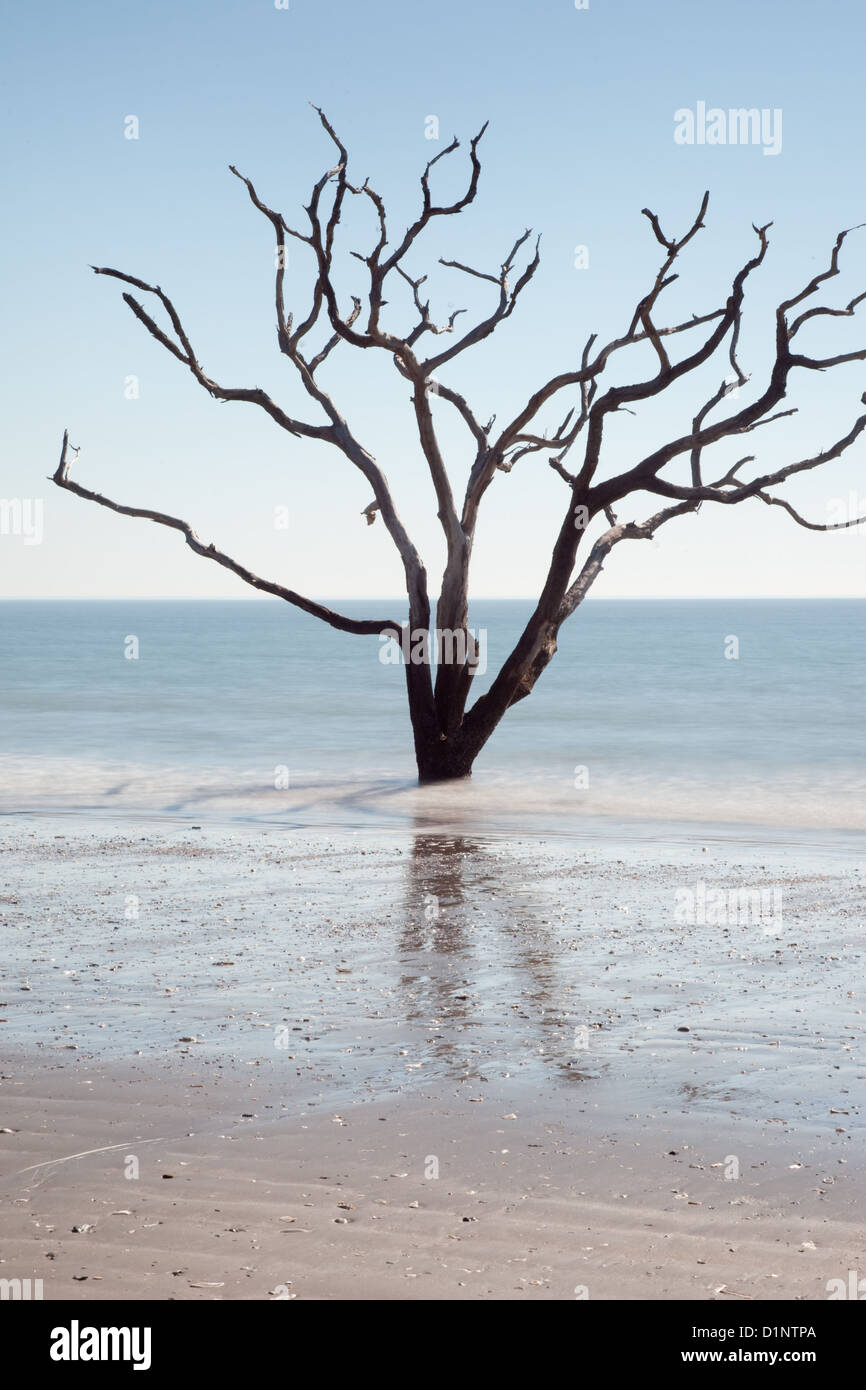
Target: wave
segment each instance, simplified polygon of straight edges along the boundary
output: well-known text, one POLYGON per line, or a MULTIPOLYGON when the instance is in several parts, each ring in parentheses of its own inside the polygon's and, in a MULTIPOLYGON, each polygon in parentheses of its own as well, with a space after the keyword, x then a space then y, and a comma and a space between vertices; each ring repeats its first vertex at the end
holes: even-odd
POLYGON ((851 771, 818 772, 810 766, 771 776, 721 770, 711 776, 616 772, 595 776, 584 786, 585 776, 482 770, 466 781, 419 787, 409 776, 383 776, 379 767, 358 768, 338 778, 328 770, 290 770, 275 779, 272 769, 170 765, 27 755, 0 757, 0 813, 89 812, 101 814, 140 814, 357 828, 444 828, 480 832, 579 834, 592 822, 609 820, 852 831, 866 831, 866 784, 851 771))

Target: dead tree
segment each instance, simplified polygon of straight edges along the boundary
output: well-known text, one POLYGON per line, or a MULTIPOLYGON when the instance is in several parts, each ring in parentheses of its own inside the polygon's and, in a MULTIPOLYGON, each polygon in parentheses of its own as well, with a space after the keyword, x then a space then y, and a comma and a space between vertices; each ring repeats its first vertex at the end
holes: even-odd
MULTIPOLYGON (((838 272, 839 254, 850 228, 837 236, 827 268, 775 310, 775 355, 766 385, 756 399, 720 417, 718 408, 747 380, 737 356, 746 283, 768 253, 768 226, 755 227, 756 253, 735 273, 725 305, 664 328, 657 323, 659 297, 677 276, 672 267, 704 224, 709 194, 689 229, 679 239, 666 236, 655 213, 642 209, 663 252, 659 271, 623 334, 598 347, 595 333, 588 338, 578 362, 539 387, 503 427, 482 423, 463 395, 438 375, 508 319, 539 265, 539 242, 527 248, 528 230, 517 237, 497 271, 487 272, 451 259, 439 263, 493 286, 491 311, 464 332, 456 328, 461 309, 437 324, 422 289, 427 276, 411 274, 404 264, 434 220, 457 215, 476 198, 481 167, 477 150, 486 126, 469 143, 469 179, 462 197, 446 205, 436 203, 429 183, 434 166, 460 147, 456 138, 428 163, 421 177, 421 207, 415 220, 394 242, 389 238, 384 201, 367 180, 357 187, 349 181, 347 150, 322 111, 314 108, 339 157, 314 186, 306 212, 310 230, 297 231, 259 197, 251 181, 230 165, 276 236, 275 308, 278 343, 318 410, 317 424, 290 417, 263 389, 224 387, 205 374, 174 304, 160 287, 105 266, 93 269, 157 298, 171 328, 161 326, 130 292, 122 297, 146 329, 216 400, 251 402, 290 435, 333 445, 363 474, 373 492, 366 519, 381 518, 399 554, 405 576, 410 634, 430 634, 431 612, 426 569, 397 512, 385 472, 357 437, 318 377, 319 369, 339 345, 386 351, 409 388, 420 448, 433 484, 447 555, 436 608, 435 633, 463 636, 450 650, 457 657, 434 663, 429 645, 423 659, 404 662, 419 778, 428 781, 468 776, 477 756, 511 705, 528 696, 555 652, 559 628, 581 603, 614 546, 625 540, 651 539, 662 525, 707 503, 728 506, 752 499, 784 508, 797 524, 816 531, 859 525, 866 517, 824 524, 807 520, 773 490, 786 479, 839 458, 866 429, 866 413, 821 453, 757 474, 751 454, 709 481, 705 457, 710 446, 796 413, 781 409, 792 369, 817 372, 866 358, 866 348, 820 358, 796 350, 794 343, 806 323, 820 316, 851 316, 866 294, 857 295, 843 308, 816 306, 791 314, 838 272), (525 628, 486 693, 466 708, 478 655, 468 627, 468 577, 480 503, 498 473, 508 473, 521 458, 540 454, 565 482, 567 503, 541 593, 525 628), (694 414, 683 433, 613 477, 599 474, 606 424, 611 415, 657 396, 718 355, 725 359, 726 378, 694 414), (347 196, 369 200, 377 235, 369 253, 351 252, 365 267, 369 283, 348 309, 339 302, 333 275, 336 236, 347 196), (457 412, 473 441, 474 458, 459 506, 436 434, 436 401, 457 412), (284 303, 285 251, 288 236, 309 247, 316 268, 311 307, 297 322, 284 303), (602 384, 615 354, 643 342, 655 356, 653 374, 630 385, 602 384), (383 322, 386 286, 402 279, 413 307, 411 328, 398 333, 383 322), (616 507, 638 493, 665 499, 666 505, 639 522, 617 520, 616 507), (547 406, 569 407, 556 429, 544 429, 538 417, 547 406), (673 361, 668 346, 681 335, 700 344, 673 361), (327 335, 317 351, 307 348, 307 337, 318 327, 327 335), (597 517, 605 527, 590 547, 586 532, 597 517), (570 471, 565 461, 580 440, 579 462, 570 471), (679 462, 679 481, 665 471, 679 462), (589 551, 578 568, 581 543, 589 551)), ((159 511, 120 504, 73 481, 67 432, 53 480, 58 486, 124 515, 143 517, 177 530, 196 553, 229 569, 245 582, 351 634, 392 634, 406 650, 404 624, 391 618, 358 621, 260 577, 214 546, 203 544, 186 521, 159 511)))

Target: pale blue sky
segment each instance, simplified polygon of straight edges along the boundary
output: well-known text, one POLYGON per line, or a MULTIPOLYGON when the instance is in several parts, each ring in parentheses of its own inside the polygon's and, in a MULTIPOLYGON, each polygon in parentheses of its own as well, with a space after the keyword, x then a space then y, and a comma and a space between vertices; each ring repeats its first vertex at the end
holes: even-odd
MULTIPOLYGON (((754 249, 750 222, 774 221, 769 257, 753 289, 740 358, 759 387, 767 366, 773 306, 823 266, 837 229, 866 220, 862 159, 866 135, 862 90, 863 12, 858 0, 737 0, 712 8, 681 0, 595 0, 582 12, 571 1, 410 4, 389 0, 294 0, 282 11, 269 0, 154 0, 133 5, 52 2, 9 10, 4 31, 4 408, 0 497, 44 499, 44 543, 0 535, 0 593, 7 595, 251 595, 230 575, 192 555, 174 533, 105 512, 49 485, 64 426, 82 450, 77 479, 124 502, 175 512, 262 574, 316 596, 399 594, 402 574, 383 525, 365 526, 368 486, 336 452, 285 436, 253 406, 215 403, 144 331, 121 301, 121 286, 91 274, 89 263, 114 266, 161 285, 176 300, 204 369, 226 385, 260 385, 315 419, 274 345, 271 230, 226 168, 232 161, 255 181, 260 195, 300 226, 312 183, 333 157, 308 101, 323 105, 349 145, 354 177, 369 176, 388 202, 394 227, 414 214, 422 165, 455 133, 466 139, 488 118, 480 193, 469 214, 444 220, 408 261, 415 274, 429 271, 434 306, 485 305, 484 285, 435 265, 440 254, 493 270, 525 225, 542 232, 542 267, 509 323, 441 376, 469 395, 481 417, 507 418, 546 376, 573 364, 589 331, 616 336, 655 274, 659 250, 639 209, 649 204, 669 231, 682 232, 709 187, 709 223, 686 255, 666 301, 677 320, 723 302, 731 276, 754 249), (751 146, 678 146, 673 139, 675 110, 697 105, 781 109, 783 137, 778 157, 751 146), (276 505, 290 507, 289 530, 273 529, 276 505), (425 119, 439 117, 441 142, 425 140, 425 119), (139 117, 140 139, 124 139, 124 117, 139 117), (574 268, 574 246, 589 247, 589 269, 574 268), (140 399, 124 399, 127 376, 139 377, 140 399)), ((866 594, 866 533, 813 536, 757 502, 672 523, 655 546, 623 544, 611 558, 596 595, 866 594)), ((435 582, 443 554, 428 477, 411 430, 407 392, 385 355, 340 347, 326 380, 361 439, 379 459, 435 582)), ((490 488, 481 516, 472 577, 478 595, 527 595, 536 591, 568 498, 563 483, 537 458, 527 458, 490 488)), ((803 403, 803 414, 751 438, 763 466, 800 457, 842 435, 857 415, 866 372, 857 364, 817 378, 795 374, 790 404, 803 403)), ((618 468, 684 425, 725 372, 723 364, 664 404, 621 419, 611 434, 609 466, 618 468)), ((816 520, 826 520, 830 500, 858 493, 866 510, 866 446, 861 441, 844 462, 799 480, 787 495, 816 520)), ((866 287, 866 229, 846 245, 843 276, 827 288, 837 305, 866 287)), ((860 323, 832 319, 808 340, 816 351, 866 342, 866 313, 860 323)), ((304 313, 312 277, 301 245, 294 245, 287 282, 290 304, 304 313)), ((462 432, 442 405, 443 435, 458 486, 468 459, 462 432)), ((437 186, 452 195, 466 166, 459 153, 437 186)), ((352 219, 343 247, 358 248, 372 228, 352 219)), ((620 358, 620 380, 642 375, 647 360, 620 358)))

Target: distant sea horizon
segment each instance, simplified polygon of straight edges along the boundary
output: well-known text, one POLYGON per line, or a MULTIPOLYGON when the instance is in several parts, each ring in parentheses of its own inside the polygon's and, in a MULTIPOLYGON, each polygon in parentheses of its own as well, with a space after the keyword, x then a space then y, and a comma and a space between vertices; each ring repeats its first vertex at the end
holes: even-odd
MULTIPOLYGON (((581 606, 591 603, 646 602, 697 603, 728 602, 816 602, 839 601, 866 602, 866 596, 854 594, 816 595, 662 595, 648 594, 609 596, 589 593, 581 606)), ((241 593, 230 598, 218 595, 122 595, 0 595, 0 603, 59 602, 212 602, 225 603, 244 602, 282 604, 286 601, 265 594, 255 593, 249 594, 241 593)), ((407 602, 406 594, 347 595, 312 593, 308 596, 316 603, 407 602)), ((477 595, 474 602, 536 603, 538 595, 477 595)), ((430 595, 430 602, 434 605, 438 596, 430 595)))

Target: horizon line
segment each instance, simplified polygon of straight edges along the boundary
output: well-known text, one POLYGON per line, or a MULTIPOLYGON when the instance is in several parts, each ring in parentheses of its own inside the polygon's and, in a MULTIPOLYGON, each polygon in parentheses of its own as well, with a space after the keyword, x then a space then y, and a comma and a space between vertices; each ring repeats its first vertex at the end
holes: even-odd
MULTIPOLYGON (((755 602, 822 601, 866 601, 866 594, 752 594, 682 595, 661 594, 589 595, 582 603, 651 602, 712 602, 735 601, 755 602)), ((0 602, 197 602, 282 603, 288 602, 274 595, 247 596, 183 595, 0 595, 0 602)), ((320 596, 313 601, 323 603, 406 603, 407 595, 342 595, 320 596)), ((538 594, 512 596, 502 595, 479 595, 468 602, 538 602, 538 594)), ((438 600, 438 596, 430 595, 431 603, 438 600)), ((298 605, 288 604, 294 609, 298 605)))

